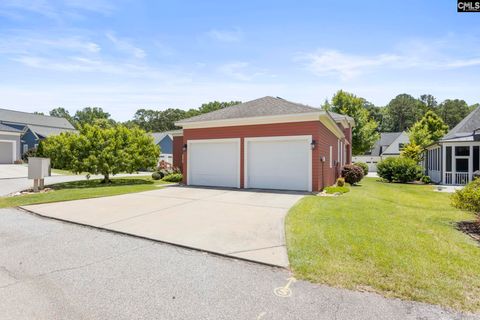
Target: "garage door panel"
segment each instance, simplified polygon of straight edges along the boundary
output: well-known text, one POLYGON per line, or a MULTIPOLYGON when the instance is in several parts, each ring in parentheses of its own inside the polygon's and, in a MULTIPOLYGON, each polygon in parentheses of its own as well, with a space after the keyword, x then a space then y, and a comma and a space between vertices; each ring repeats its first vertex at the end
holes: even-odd
POLYGON ((11 164, 14 162, 14 158, 15 150, 14 151, 15 144, 10 142, 8 142, 0 141, 0 164, 11 164))
POLYGON ((240 159, 239 148, 239 140, 229 141, 216 141, 212 140, 201 142, 193 142, 188 146, 189 154, 189 167, 188 184, 193 185, 231 187, 239 187, 239 163, 240 159))
POLYGON ((276 139, 272 140, 256 140, 246 141, 247 155, 246 159, 247 163, 246 173, 247 187, 252 188, 295 190, 307 191, 311 189, 310 175, 311 161, 310 141, 306 139, 300 139, 296 140, 290 139, 283 140, 276 139))

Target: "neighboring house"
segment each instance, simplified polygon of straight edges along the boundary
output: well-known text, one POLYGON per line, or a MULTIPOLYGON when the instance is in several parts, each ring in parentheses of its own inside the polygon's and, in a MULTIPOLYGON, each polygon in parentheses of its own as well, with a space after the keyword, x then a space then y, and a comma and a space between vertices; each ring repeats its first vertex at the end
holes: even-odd
POLYGON ((216 186, 221 187, 272 189, 309 191, 319 191, 325 186, 334 184, 342 167, 351 161, 351 130, 354 125, 353 119, 347 116, 331 113, 323 110, 273 97, 265 97, 179 121, 175 124, 183 128, 183 135, 178 134, 173 136, 173 145, 174 165, 182 168, 186 185, 216 186))
POLYGON ((56 135, 66 131, 75 131, 75 129, 67 119, 63 118, 41 115, 30 113, 4 109, 0 109, 0 123, 1 125, 16 129, 21 131, 21 139, 18 152, 22 154, 33 148, 36 148, 41 140, 51 135, 56 135))
POLYGON ((23 131, 4 125, 0 123, 0 164, 11 164, 20 159, 21 158, 20 149, 20 138, 23 131))
POLYGON ((395 157, 399 156, 404 146, 409 143, 409 138, 406 132, 384 132, 380 134, 380 138, 375 144, 373 148, 368 152, 363 155, 353 157, 353 163, 358 162, 363 162, 367 164, 370 172, 377 172, 377 163, 383 159, 389 157, 395 157))
POLYGON ((441 184, 452 185, 462 185, 466 184, 473 179, 473 172, 479 170, 480 164, 479 150, 480 148, 480 108, 479 106, 466 117, 445 135, 441 140, 427 148, 424 164, 427 173, 433 182, 441 184))
POLYGON ((181 129, 180 131, 176 130, 177 131, 172 131, 152 133, 151 135, 152 135, 154 139, 154 143, 160 147, 161 152, 159 161, 165 161, 171 164, 173 164, 173 135, 179 133, 181 133, 181 129))

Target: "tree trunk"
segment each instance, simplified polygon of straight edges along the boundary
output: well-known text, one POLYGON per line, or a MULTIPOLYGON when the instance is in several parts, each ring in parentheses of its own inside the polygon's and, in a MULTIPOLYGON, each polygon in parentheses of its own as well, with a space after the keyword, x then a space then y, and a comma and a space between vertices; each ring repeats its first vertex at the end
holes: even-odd
POLYGON ((100 183, 110 183, 111 181, 109 178, 109 173, 104 173, 104 178, 102 182, 100 183))

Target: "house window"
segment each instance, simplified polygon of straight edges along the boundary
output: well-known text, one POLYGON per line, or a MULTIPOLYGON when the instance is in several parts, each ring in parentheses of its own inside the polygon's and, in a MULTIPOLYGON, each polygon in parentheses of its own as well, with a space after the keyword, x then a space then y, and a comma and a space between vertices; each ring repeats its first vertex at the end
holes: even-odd
POLYGON ((399 143, 398 146, 399 151, 402 151, 404 148, 405 144, 403 143, 399 143))
POLYGON ((37 149, 38 148, 38 144, 34 144, 34 148, 37 149))
POLYGON ((475 171, 479 170, 480 164, 479 150, 480 148, 479 146, 474 146, 473 149, 473 171, 475 171))
POLYGON ((455 147, 455 155, 458 156, 469 156, 470 154, 470 147, 468 146, 459 146, 455 147))
POLYGON ((23 146, 23 153, 29 152, 28 151, 28 146, 29 145, 25 144, 23 146))
POLYGON ((451 172, 452 170, 452 147, 446 147, 446 172, 451 172))
POLYGON ((333 153, 332 151, 333 147, 331 145, 329 148, 329 167, 332 168, 332 157, 333 153))

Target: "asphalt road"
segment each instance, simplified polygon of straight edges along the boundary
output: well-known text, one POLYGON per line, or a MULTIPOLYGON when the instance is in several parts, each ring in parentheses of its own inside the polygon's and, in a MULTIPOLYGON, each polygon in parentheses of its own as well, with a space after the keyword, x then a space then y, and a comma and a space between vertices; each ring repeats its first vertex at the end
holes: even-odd
POLYGON ((475 318, 449 312, 435 306, 384 298, 375 294, 355 292, 316 285, 302 281, 291 283, 289 290, 281 290, 276 293, 291 295, 287 298, 275 295, 274 290, 285 286, 290 275, 287 271, 242 261, 215 256, 159 243, 47 219, 12 209, 2 209, 0 213, 0 316, 1 320, 14 319, 268 319, 447 319, 475 318))

